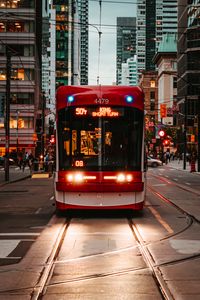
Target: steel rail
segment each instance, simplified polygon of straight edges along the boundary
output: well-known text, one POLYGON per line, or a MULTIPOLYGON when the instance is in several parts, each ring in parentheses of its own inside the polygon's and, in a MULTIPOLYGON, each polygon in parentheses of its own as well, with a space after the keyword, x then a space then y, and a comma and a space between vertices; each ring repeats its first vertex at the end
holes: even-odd
POLYGON ((128 222, 132 232, 138 244, 139 249, 147 265, 151 271, 154 279, 160 292, 163 299, 168 300, 175 300, 161 274, 159 268, 160 267, 156 265, 154 260, 146 245, 141 236, 136 226, 132 220, 133 219, 128 219, 128 222))
POLYGON ((41 299, 42 296, 45 289, 45 287, 48 281, 50 276, 51 276, 55 261, 59 253, 59 251, 62 245, 66 232, 71 220, 67 220, 66 223, 64 223, 59 232, 55 243, 53 247, 52 251, 49 257, 48 258, 40 277, 33 291, 31 296, 31 300, 37 300, 41 299))

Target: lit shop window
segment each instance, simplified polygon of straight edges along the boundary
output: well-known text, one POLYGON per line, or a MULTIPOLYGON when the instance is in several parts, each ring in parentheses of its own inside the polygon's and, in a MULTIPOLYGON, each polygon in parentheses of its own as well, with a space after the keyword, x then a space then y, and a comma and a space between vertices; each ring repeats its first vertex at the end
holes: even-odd
POLYGON ((33 22, 29 21, 31 22, 14 21, 16 22, 10 21, 1 21, 0 24, 0 32, 33 32, 33 22))
POLYGON ((0 0, 0 8, 20 8, 18 7, 25 8, 34 8, 34 0, 28 0, 30 1, 26 0, 0 0))
POLYGON ((6 80, 6 77, 5 70, 0 70, 0 80, 6 80))
POLYGON ((11 118, 10 121, 10 128, 14 129, 18 129, 33 128, 33 124, 34 124, 32 116, 31 118, 27 117, 22 117, 17 120, 17 116, 16 118, 11 118))

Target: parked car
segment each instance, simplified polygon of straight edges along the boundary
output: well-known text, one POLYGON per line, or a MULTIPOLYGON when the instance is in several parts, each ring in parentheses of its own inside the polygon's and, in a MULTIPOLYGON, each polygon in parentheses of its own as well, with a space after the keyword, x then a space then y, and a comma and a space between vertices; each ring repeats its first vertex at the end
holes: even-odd
POLYGON ((162 165, 162 161, 158 159, 153 158, 149 156, 147 158, 147 165, 150 167, 157 167, 162 165))
MULTIPOLYGON (((3 166, 4 166, 5 157, 4 156, 0 156, 0 165, 3 166)), ((9 165, 14 165, 15 163, 14 159, 10 158, 9 159, 9 165)))

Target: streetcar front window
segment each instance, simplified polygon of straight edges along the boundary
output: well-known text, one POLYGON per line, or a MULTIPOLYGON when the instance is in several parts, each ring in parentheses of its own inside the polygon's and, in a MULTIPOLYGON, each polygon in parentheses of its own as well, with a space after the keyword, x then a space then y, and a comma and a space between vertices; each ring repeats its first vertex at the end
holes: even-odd
POLYGON ((71 107, 58 112, 58 140, 59 162, 59 170, 71 170, 75 168, 86 170, 100 170, 104 171, 123 170, 141 170, 143 127, 143 112, 135 108, 114 107, 113 109, 96 110, 96 108, 77 108, 71 107))

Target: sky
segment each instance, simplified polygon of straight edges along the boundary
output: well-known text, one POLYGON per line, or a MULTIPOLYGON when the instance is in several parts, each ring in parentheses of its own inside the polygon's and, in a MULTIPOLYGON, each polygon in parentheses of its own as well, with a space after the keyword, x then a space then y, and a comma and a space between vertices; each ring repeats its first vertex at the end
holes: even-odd
POLYGON ((111 85, 116 82, 116 17, 136 17, 136 0, 106 0, 102 0, 101 29, 102 34, 101 37, 100 60, 99 69, 98 73, 99 41, 99 34, 100 12, 100 8, 99 1, 89 0, 89 23, 91 24, 89 27, 89 84, 93 85, 97 84, 97 78, 99 73, 99 83, 102 84, 111 85), (102 26, 104 25, 114 25, 112 26, 102 26))

